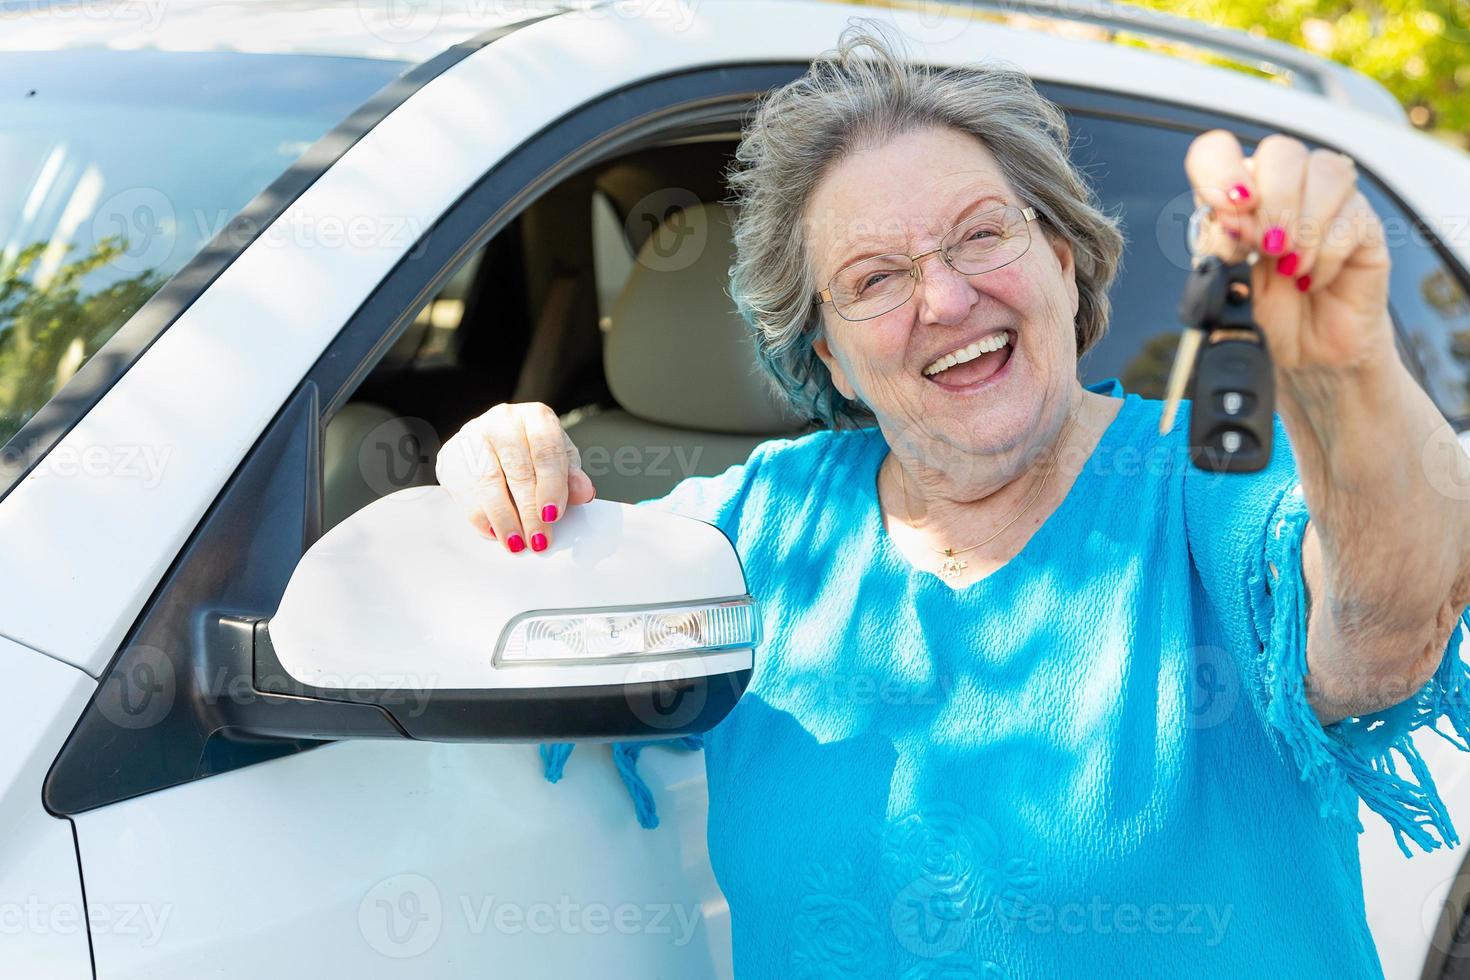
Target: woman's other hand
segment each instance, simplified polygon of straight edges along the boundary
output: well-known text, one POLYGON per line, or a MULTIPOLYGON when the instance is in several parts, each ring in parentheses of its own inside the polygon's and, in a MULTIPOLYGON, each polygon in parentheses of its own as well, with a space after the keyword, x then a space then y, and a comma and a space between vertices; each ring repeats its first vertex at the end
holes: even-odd
POLYGON ((466 424, 440 449, 436 464, 437 478, 482 535, 498 539, 511 553, 544 551, 550 545, 550 527, 564 514, 568 505, 588 502, 596 496, 592 483, 581 467, 579 453, 553 410, 543 403, 501 403, 466 424))

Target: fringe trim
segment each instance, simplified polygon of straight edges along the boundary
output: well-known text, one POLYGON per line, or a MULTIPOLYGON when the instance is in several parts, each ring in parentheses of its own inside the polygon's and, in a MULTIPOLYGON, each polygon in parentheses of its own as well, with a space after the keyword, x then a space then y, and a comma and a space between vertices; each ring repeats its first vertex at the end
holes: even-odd
POLYGON ((1443 659, 1429 681, 1413 697, 1382 711, 1321 726, 1305 697, 1307 618, 1306 588, 1301 576, 1301 548, 1308 516, 1300 485, 1285 495, 1273 514, 1266 538, 1266 564, 1252 575, 1250 584, 1268 621, 1257 621, 1259 635, 1267 637, 1262 674, 1266 694, 1265 717, 1289 748, 1303 780, 1315 783, 1320 792, 1320 815, 1343 821, 1360 834, 1363 829, 1356 804, 1359 799, 1389 824, 1403 854, 1411 858, 1410 840, 1426 853, 1443 845, 1455 847, 1460 840, 1430 772, 1410 734, 1426 726, 1463 751, 1470 751, 1470 668, 1459 655, 1464 629, 1470 626, 1470 608, 1462 612, 1458 626, 1450 636, 1443 659), (1453 733, 1439 727, 1440 718, 1448 719, 1453 733))
MULTIPOLYGON (((612 758, 619 775, 632 798, 636 817, 640 825, 646 829, 654 829, 660 824, 651 790, 636 768, 637 760, 643 749, 651 745, 662 745, 692 751, 702 750, 703 735, 692 735, 669 740, 646 742, 621 742, 612 744, 612 758)), ((572 743, 552 743, 539 746, 545 778, 554 783, 560 779, 567 760, 574 746, 572 743)))
POLYGON ((540 749, 540 754, 543 764, 545 778, 550 782, 555 783, 561 779, 566 762, 574 746, 569 743, 556 743, 554 744, 541 744, 540 749))

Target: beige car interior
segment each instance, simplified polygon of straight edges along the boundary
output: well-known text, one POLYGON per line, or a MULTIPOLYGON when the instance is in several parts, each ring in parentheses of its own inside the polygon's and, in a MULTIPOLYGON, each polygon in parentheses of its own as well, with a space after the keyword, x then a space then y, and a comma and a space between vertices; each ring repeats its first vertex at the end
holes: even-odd
POLYGON ((718 203, 704 203, 661 225, 644 243, 610 313, 603 345, 603 365, 616 406, 589 406, 563 420, 601 497, 631 502, 664 495, 684 476, 715 474, 744 461, 758 442, 802 431, 804 422, 779 405, 761 374, 750 333, 727 294, 728 270, 733 258, 728 210, 718 203))
POLYGON ((760 441, 807 432, 811 426, 782 406, 762 376, 750 335, 728 294, 728 271, 735 255, 718 175, 730 145, 710 141, 659 148, 571 178, 544 196, 461 270, 423 311, 350 401, 331 418, 323 439, 324 528, 329 528, 385 492, 432 482, 437 446, 469 418, 500 401, 544 401, 558 411, 601 498, 632 503, 661 496, 686 476, 715 475, 744 460, 760 441), (519 350, 519 364, 494 376, 448 363, 505 315, 505 303, 475 301, 473 282, 490 281, 497 300, 506 295, 503 282, 518 277, 527 284, 522 343, 495 344, 519 350), (690 163, 702 163, 703 180, 688 180, 690 163), (683 170, 686 179, 670 179, 673 166, 683 170), (437 391, 453 404, 436 406, 437 391))

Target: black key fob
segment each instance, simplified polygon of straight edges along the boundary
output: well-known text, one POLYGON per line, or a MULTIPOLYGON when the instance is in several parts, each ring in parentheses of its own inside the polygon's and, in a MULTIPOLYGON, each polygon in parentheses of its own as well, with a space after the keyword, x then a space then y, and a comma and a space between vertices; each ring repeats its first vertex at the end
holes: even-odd
POLYGON ((1207 341, 1198 355, 1192 398, 1189 441, 1192 464, 1202 469, 1221 472, 1252 472, 1262 470, 1271 460, 1274 404, 1274 370, 1260 333, 1257 340, 1227 339, 1212 343, 1207 341))
POLYGON ((1219 472, 1251 472, 1263 469, 1271 460, 1274 404, 1274 371, 1264 335, 1253 314, 1251 266, 1246 262, 1230 264, 1216 256, 1206 256, 1194 265, 1179 310, 1184 323, 1204 336, 1194 365, 1189 434, 1191 461, 1197 468, 1219 472))

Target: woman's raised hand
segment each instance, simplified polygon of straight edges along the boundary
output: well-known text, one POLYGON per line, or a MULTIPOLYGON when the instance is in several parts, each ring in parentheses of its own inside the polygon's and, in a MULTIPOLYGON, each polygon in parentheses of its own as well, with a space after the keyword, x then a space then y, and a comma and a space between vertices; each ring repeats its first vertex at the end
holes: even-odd
POLYGON ((1349 369, 1376 363, 1398 363, 1388 303, 1391 264, 1384 227, 1359 187, 1356 164, 1348 155, 1324 149, 1308 149, 1299 139, 1275 133, 1262 139, 1251 156, 1246 156, 1236 136, 1219 128, 1196 137, 1186 154, 1185 167, 1197 201, 1212 205, 1218 219, 1207 224, 1206 248, 1230 262, 1241 262, 1252 249, 1260 255, 1253 269, 1255 315, 1264 332, 1275 363, 1281 370, 1349 369))
POLYGON ((592 483, 581 467, 580 455, 552 409, 541 403, 501 403, 469 422, 440 449, 435 468, 439 481, 482 535, 497 539, 513 554, 529 548, 537 553, 550 545, 550 527, 564 514, 568 505, 588 502, 596 496, 592 483))

